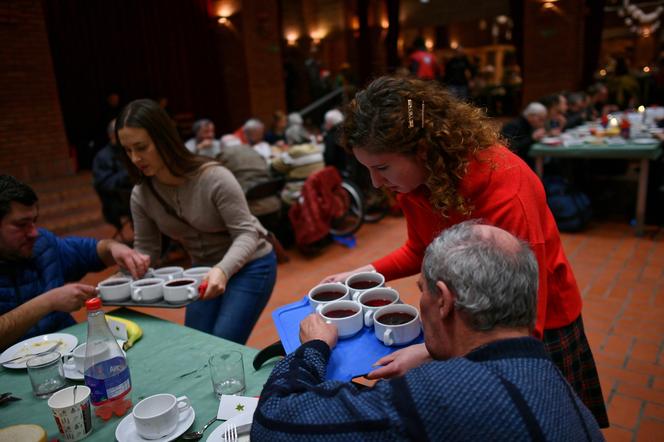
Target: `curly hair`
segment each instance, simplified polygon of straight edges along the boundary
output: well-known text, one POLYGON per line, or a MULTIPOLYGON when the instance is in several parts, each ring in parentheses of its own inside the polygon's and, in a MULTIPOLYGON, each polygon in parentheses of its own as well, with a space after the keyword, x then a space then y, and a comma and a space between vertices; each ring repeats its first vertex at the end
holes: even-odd
POLYGON ((500 138, 496 125, 492 123, 482 110, 455 98, 438 83, 406 77, 383 76, 375 80, 349 103, 343 125, 342 143, 346 149, 360 148, 372 153, 396 153, 414 156, 422 150, 426 153, 426 167, 428 174, 426 185, 430 191, 430 203, 446 217, 452 210, 468 216, 473 208, 458 192, 459 185, 466 172, 468 163, 473 155, 499 142, 500 138))

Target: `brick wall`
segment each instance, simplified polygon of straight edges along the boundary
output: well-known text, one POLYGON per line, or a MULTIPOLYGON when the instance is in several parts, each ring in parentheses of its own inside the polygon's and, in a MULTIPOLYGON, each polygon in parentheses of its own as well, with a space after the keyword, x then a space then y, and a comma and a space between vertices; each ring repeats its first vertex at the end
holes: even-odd
POLYGON ((0 172, 14 175, 23 180, 32 181, 45 178, 73 174, 73 168, 70 160, 60 107, 41 2, 37 0, 3 0, 0 4, 0 78, 0 172))

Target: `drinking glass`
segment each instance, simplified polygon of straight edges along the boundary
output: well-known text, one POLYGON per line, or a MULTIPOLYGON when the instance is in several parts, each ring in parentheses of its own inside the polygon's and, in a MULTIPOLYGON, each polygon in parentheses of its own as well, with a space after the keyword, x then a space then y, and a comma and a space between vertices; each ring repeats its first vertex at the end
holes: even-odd
POLYGON ((214 391, 220 400, 222 395, 242 395, 245 390, 245 380, 242 354, 236 350, 212 355, 209 360, 210 373, 214 391))
POLYGON ((36 356, 29 359, 26 364, 34 395, 39 398, 46 398, 56 391, 64 387, 66 383, 60 352, 55 351, 44 355, 36 356))

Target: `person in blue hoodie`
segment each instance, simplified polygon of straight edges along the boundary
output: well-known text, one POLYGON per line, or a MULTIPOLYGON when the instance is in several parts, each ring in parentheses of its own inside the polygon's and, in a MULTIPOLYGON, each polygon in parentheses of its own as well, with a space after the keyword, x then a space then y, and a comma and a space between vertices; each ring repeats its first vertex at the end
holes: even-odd
POLYGON ((61 238, 49 231, 36 226, 39 211, 37 195, 32 188, 9 175, 0 175, 0 350, 5 348, 20 340, 57 331, 75 323, 70 313, 81 308, 88 298, 95 296, 95 287, 77 282, 87 273, 101 270, 108 266, 116 264, 130 272, 134 277, 145 272, 149 266, 149 257, 140 254, 123 244, 110 239, 98 240, 92 238, 72 237, 61 238))
POLYGON ((421 292, 420 307, 425 344, 433 360, 408 371, 402 376, 380 381, 370 388, 351 383, 324 379, 330 355, 337 341, 337 329, 314 313, 300 323, 301 346, 276 365, 261 394, 251 430, 252 441, 419 441, 544 441, 599 441, 604 439, 595 419, 551 360, 542 342, 530 336, 536 317, 538 274, 537 262, 528 245, 500 228, 467 221, 443 231, 427 248, 418 285, 421 292))

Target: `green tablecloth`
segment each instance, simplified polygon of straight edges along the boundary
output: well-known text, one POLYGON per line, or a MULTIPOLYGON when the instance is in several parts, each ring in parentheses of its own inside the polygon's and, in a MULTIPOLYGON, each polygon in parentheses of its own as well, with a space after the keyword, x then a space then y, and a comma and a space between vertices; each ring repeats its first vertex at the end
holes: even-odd
MULTIPOLYGON (((255 396, 259 394, 273 367, 273 363, 266 364, 258 372, 253 369, 252 362, 257 350, 231 342, 176 324, 126 309, 120 309, 111 314, 135 321, 143 328, 144 335, 127 353, 132 383, 132 400, 134 404, 145 397, 159 393, 170 393, 177 396, 184 395, 189 397, 196 414, 196 419, 191 429, 199 429, 206 422, 216 415, 219 403, 213 391, 208 368, 204 367, 211 353, 229 350, 238 350, 243 354, 247 389, 244 395, 255 396), (200 367, 198 372, 180 377, 200 367)), ((0 428, 15 424, 38 424, 48 432, 48 440, 60 437, 56 424, 45 399, 37 399, 33 396, 29 379, 26 370, 15 370, 0 368, 0 393, 9 391, 23 399, 0 407, 0 428)), ((93 431, 86 440, 95 441, 113 441, 116 427, 122 418, 115 417, 105 423, 95 416, 93 420, 93 431)), ((81 323, 61 331, 76 336, 80 342, 85 342, 87 333, 87 323, 81 323)), ((212 432, 219 422, 207 429, 206 436, 212 432)), ((75 381, 69 381, 72 386, 75 381)))
POLYGON ((658 158, 662 153, 661 143, 657 140, 653 140, 651 144, 636 144, 628 141, 624 144, 615 144, 611 145, 605 144, 598 145, 592 144, 582 144, 566 146, 550 146, 540 143, 536 143, 531 146, 528 155, 532 157, 552 157, 575 158, 595 158, 618 159, 644 159, 653 160, 658 158))

